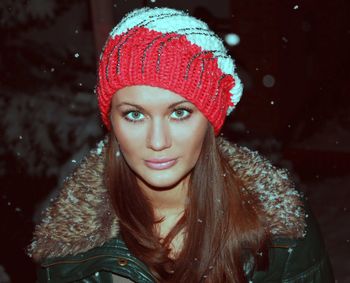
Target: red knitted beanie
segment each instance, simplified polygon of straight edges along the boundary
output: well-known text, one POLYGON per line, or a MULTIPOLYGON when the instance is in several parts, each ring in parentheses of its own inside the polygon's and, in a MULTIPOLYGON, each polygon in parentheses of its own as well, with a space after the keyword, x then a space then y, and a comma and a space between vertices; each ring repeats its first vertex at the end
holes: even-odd
POLYGON ((102 52, 99 65, 99 78, 97 88, 98 101, 103 121, 107 128, 111 128, 109 115, 112 97, 119 90, 127 86, 140 85, 154 86, 175 92, 194 104, 207 118, 214 128, 215 133, 218 134, 227 114, 228 108, 234 106, 230 91, 234 86, 235 80, 232 75, 223 73, 218 64, 218 59, 212 51, 204 49, 188 40, 184 34, 173 32, 161 32, 148 28, 143 25, 136 25, 119 34, 111 33, 102 52))

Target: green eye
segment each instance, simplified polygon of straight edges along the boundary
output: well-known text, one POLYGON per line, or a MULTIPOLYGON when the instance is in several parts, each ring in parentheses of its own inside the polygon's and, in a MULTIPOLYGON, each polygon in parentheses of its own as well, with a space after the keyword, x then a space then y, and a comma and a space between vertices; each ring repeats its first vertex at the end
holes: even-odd
POLYGON ((129 111, 125 116, 126 119, 130 121, 135 122, 142 120, 144 118, 143 114, 137 111, 129 111))
POLYGON ((174 110, 171 116, 171 118, 175 119, 180 120, 188 118, 191 114, 192 111, 191 110, 180 108, 182 109, 178 109, 174 110))

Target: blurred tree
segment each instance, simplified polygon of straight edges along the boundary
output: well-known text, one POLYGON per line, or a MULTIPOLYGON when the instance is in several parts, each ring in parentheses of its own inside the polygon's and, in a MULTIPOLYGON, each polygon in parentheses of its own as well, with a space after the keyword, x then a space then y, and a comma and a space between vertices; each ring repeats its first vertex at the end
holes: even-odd
MULTIPOLYGON (((33 0, 29 1, 2 1, 0 11, 1 22, 0 31, 4 36, 1 48, 0 61, 1 82, 0 121, 2 140, 4 147, 0 152, 0 156, 6 154, 7 158, 11 155, 27 166, 27 175, 58 175, 62 166, 70 156, 77 155, 82 151, 86 151, 102 133, 98 117, 96 98, 93 93, 95 82, 95 52, 89 19, 88 6, 85 1, 75 0, 68 3, 51 0, 33 0)), ((3 164, 0 174, 5 175, 8 168, 3 164)))

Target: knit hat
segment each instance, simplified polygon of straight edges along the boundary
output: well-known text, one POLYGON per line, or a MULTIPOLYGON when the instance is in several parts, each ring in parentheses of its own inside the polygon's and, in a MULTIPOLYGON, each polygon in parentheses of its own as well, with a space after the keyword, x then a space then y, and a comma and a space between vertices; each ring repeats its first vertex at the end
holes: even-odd
POLYGON ((152 8, 146 7, 129 12, 110 33, 100 58, 97 91, 99 106, 104 123, 109 130, 111 128, 109 116, 112 96, 119 90, 127 86, 144 85, 159 87, 175 92, 194 104, 213 125, 215 133, 218 134, 226 116, 234 109, 241 97, 243 87, 240 80, 235 72, 235 65, 224 46, 221 39, 213 32, 209 28, 207 24, 183 11, 167 8, 152 8))

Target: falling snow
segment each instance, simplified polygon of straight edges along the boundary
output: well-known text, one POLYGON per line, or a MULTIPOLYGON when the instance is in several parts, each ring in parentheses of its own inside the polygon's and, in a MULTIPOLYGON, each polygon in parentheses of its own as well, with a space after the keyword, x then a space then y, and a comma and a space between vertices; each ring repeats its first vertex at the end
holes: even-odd
POLYGON ((264 76, 262 81, 264 86, 270 88, 274 86, 275 84, 275 79, 272 75, 268 74, 264 76))
MULTIPOLYGON (((62 93, 70 94, 70 87, 66 84, 59 87, 51 84, 49 89, 42 93, 26 97, 18 95, 12 95, 8 105, 8 113, 5 118, 15 125, 24 125, 29 113, 33 113, 39 105, 45 105, 41 108, 41 113, 35 113, 33 117, 38 125, 37 129, 28 130, 20 126, 17 130, 13 128, 3 128, 5 133, 3 138, 7 144, 17 144, 12 153, 19 155, 22 151, 28 169, 27 174, 36 174, 56 176, 61 180, 68 174, 72 165, 83 156, 90 149, 85 140, 97 140, 101 135, 101 127, 95 116, 79 116, 74 109, 91 109, 96 101, 89 92, 75 96, 71 95, 74 100, 76 107, 68 110, 66 106, 57 104, 62 93), (64 165, 56 162, 58 151, 54 144, 60 144, 65 151, 73 154, 64 165), (46 134, 51 131, 43 121, 45 121, 57 130, 56 136, 60 138, 53 143, 50 136, 46 134), (35 149, 45 153, 36 158, 31 150, 30 139, 36 145, 35 149), (73 133, 74 144, 70 143, 67 137, 73 133), (82 118, 87 122, 80 131, 82 118), (22 113, 17 109, 23 109, 22 113), (53 116, 52 113, 59 113, 53 116), (15 123, 9 120, 14 119, 15 123)), ((349 214, 346 202, 349 198, 348 190, 343 189, 349 187, 350 179, 346 176, 340 179, 333 177, 325 178, 317 173, 314 183, 307 184, 309 188, 310 200, 313 200, 322 226, 329 236, 327 244, 329 249, 332 253, 332 260, 337 263, 342 263, 346 266, 350 266, 350 261, 341 254, 348 246, 350 242, 341 232, 340 227, 349 222, 349 214), (336 199, 335 190, 343 197, 336 199), (326 211, 319 208, 327 207, 326 211), (342 239, 337 242, 333 239, 342 239)), ((349 151, 350 139, 349 130, 340 126, 336 121, 330 120, 318 131, 309 134, 307 139, 297 143, 300 148, 318 148, 325 151, 336 148, 331 146, 337 144, 337 150, 343 150, 347 155, 349 151)), ((31 5, 32 18, 44 18, 54 14, 54 1, 48 1, 30 0, 31 5)), ((91 77, 81 81, 82 72, 75 71, 76 79, 71 85, 83 85, 88 88, 86 83, 91 77)), ((3 194, 4 204, 9 206, 9 210, 20 212, 22 208, 16 207, 16 202, 10 202, 3 194)), ((302 20, 302 31, 307 32, 317 27, 312 25, 306 20, 302 20)), ((63 58, 58 61, 50 61, 42 72, 55 72, 57 68, 50 67, 49 63, 66 61, 69 58, 63 58)), ((77 24, 66 28, 73 34, 72 29, 76 35, 83 33, 77 27, 82 25, 77 24)), ((96 154, 102 154, 104 144, 102 140, 96 150, 96 154)), ((71 54, 80 61, 85 57, 71 50, 71 54)), ((292 38, 281 37, 283 43, 291 42, 292 38)), ((265 71, 262 63, 260 67, 256 67, 256 71, 265 71)), ((293 131, 299 127, 298 123, 293 121, 293 131)), ((50 48, 56 52, 60 47, 51 45, 50 48)), ((300 5, 288 6, 298 11, 300 5)), ((243 128, 243 133, 250 134, 250 130, 243 128)), ((274 79, 272 86, 268 86, 263 82, 264 87, 272 87, 275 83, 274 79)), ((274 105, 274 101, 265 101, 274 105)), ((288 124, 287 128, 292 128, 292 124, 288 124)), ((9 10, 16 11, 12 6, 9 10)), ((257 141, 260 145, 264 141, 257 141)), ((310 121, 315 121, 313 116, 310 121)), ((153 4, 156 0, 150 0, 153 4)), ((309 123, 310 119, 304 119, 309 123)), ((116 2, 113 7, 117 7, 116 2)), ((238 45, 240 40, 238 35, 238 41, 238 45)))
POLYGON ((240 38, 237 34, 233 33, 230 33, 225 36, 225 42, 230 46, 235 46, 239 44, 240 42, 240 38))
POLYGON ((105 144, 104 140, 101 140, 97 145, 96 149, 92 152, 96 153, 97 155, 101 155, 102 152, 105 144))

